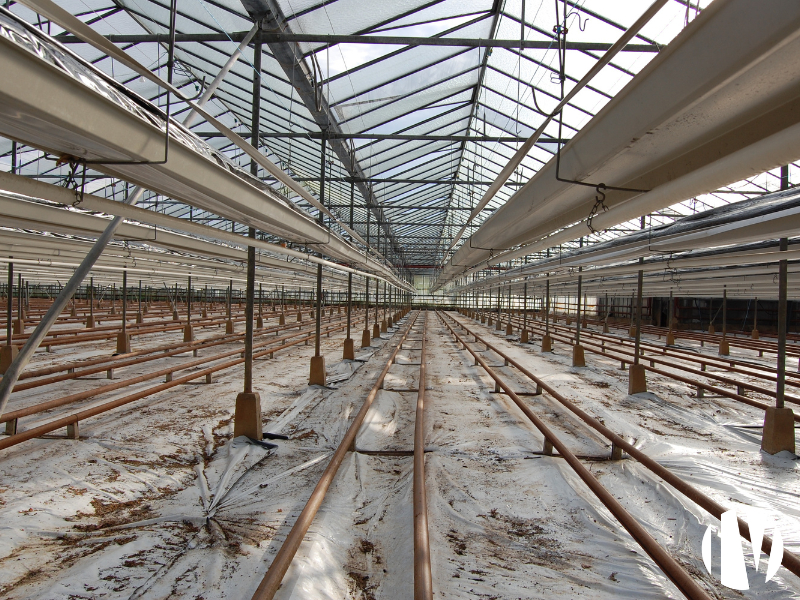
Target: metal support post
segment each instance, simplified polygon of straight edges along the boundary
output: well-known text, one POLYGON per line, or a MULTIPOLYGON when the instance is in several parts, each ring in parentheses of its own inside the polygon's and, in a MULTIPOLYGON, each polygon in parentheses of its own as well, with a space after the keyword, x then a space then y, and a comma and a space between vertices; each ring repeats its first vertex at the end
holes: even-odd
MULTIPOLYGON (((253 389, 253 337, 255 266, 255 246, 247 245, 247 263, 245 319, 244 378, 243 392, 238 395, 236 399, 234 422, 234 437, 242 435, 261 441, 263 437, 260 396, 253 389)), ((255 132, 251 144, 258 149, 259 143, 257 133, 260 129, 261 77, 262 43, 257 41, 254 45, 254 66, 251 131, 255 132)), ((230 319, 230 304, 232 292, 232 281, 231 279, 228 308, 228 324, 225 331, 233 334, 233 323, 230 319)), ((251 160, 251 173, 258 176, 258 164, 251 160)), ((255 228, 248 227, 248 238, 255 239, 255 228)))
POLYGON ((18 347, 13 345, 13 327, 12 323, 13 317, 13 296, 14 266, 13 262, 9 261, 8 266, 7 290, 6 297, 7 304, 6 309, 6 316, 7 320, 6 327, 6 342, 0 351, 0 374, 4 374, 8 370, 19 351, 18 347))
POLYGON ((6 335, 7 336, 6 343, 7 347, 12 345, 13 331, 13 291, 14 263, 9 261, 8 265, 7 294, 7 312, 6 335))
MULTIPOLYGON (((761 449, 770 454, 776 454, 782 451, 786 451, 795 454, 794 415, 792 409, 784 407, 785 397, 785 383, 787 328, 787 310, 788 260, 779 260, 778 338, 777 378, 775 407, 766 408, 761 449)), ((788 249, 788 238, 780 238, 780 251, 785 253, 788 249)), ((781 172, 785 174, 786 185, 788 188, 788 168, 784 167, 781 172)))
POLYGON ((729 343, 727 339, 727 289, 724 285, 723 292, 723 298, 722 337, 719 346, 719 354, 725 356, 729 355, 729 343))
POLYGON ((758 296, 754 300, 754 310, 753 325, 753 329, 751 333, 751 339, 759 339, 760 337, 758 330, 757 324, 758 308, 758 296))
POLYGON ((670 294, 668 314, 668 332, 666 340, 666 345, 669 346, 674 345, 675 341, 673 331, 673 315, 674 307, 673 290, 670 290, 670 294))
MULTIPOLYGON (((315 329, 315 356, 311 359, 310 370, 309 385, 326 385, 326 373, 324 357, 321 354, 321 323, 322 301, 322 265, 318 262, 317 267, 316 292, 315 329)), ((324 207, 326 196, 325 196, 326 159, 326 151, 327 145, 326 130, 323 130, 320 150, 321 154, 320 171, 320 202, 324 207)), ((321 209, 319 212, 319 223, 324 229, 324 214, 321 209)))
MULTIPOLYGON (((629 369, 629 386, 628 391, 630 395, 647 391, 645 372, 644 366, 640 362, 641 328, 642 303, 643 271, 641 268, 637 274, 636 312, 635 319, 635 332, 634 355, 633 363, 629 369)), ((645 217, 641 216, 640 229, 645 229, 645 217)), ((643 257, 639 257, 639 265, 643 264, 643 257)))

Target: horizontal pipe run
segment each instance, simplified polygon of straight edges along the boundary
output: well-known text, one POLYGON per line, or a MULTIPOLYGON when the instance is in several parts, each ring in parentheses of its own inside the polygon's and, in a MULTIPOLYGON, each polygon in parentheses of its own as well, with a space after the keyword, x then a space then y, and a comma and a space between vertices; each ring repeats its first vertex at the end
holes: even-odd
POLYGON ((251 600, 271 600, 277 591, 292 561, 316 515, 335 476, 349 449, 354 445, 356 437, 365 417, 373 402, 402 344, 416 321, 418 314, 416 312, 391 354, 378 378, 351 424, 320 479, 271 564, 259 586, 253 595, 251 600))
POLYGON ((484 370, 518 407, 552 445, 593 493, 637 542, 663 572, 688 599, 710 599, 707 593, 696 583, 685 569, 663 548, 656 542, 644 528, 593 475, 567 447, 519 397, 503 379, 499 377, 480 355, 472 349, 458 333, 454 330, 443 316, 437 311, 438 316, 458 341, 484 370))
MULTIPOLYGON (((164 383, 131 395, 78 412, 16 434, 0 440, 0 450, 10 447, 86 419, 171 388, 232 367, 244 363, 244 357, 216 365, 164 383)), ((294 346, 304 341, 315 339, 313 333, 284 344, 260 350, 253 355, 254 359, 294 346)), ((164 369, 157 372, 159 376, 185 369, 196 364, 205 364, 214 358, 184 364, 172 369, 164 369)), ((242 354, 241 350, 231 351, 217 356, 221 358, 236 354, 242 354)), ((123 380, 129 384, 137 383, 139 378, 132 380, 123 380)), ((346 325, 341 325, 331 330, 343 330, 346 325)), ((8 415, 4 414, 2 418, 7 419, 8 415)), ((103 386, 107 389, 111 386, 103 386)))
MULTIPOLYGON (((533 381, 551 396, 615 445, 626 452, 655 474, 717 519, 720 519, 725 508, 674 474, 598 421, 576 406, 546 382, 529 371, 512 358, 465 327, 458 321, 454 319, 457 324, 487 347, 500 356, 521 373, 533 381)), ((800 577, 800 558, 784 548, 783 565, 794 574, 800 577)), ((749 525, 741 519, 737 519, 741 536, 750 541, 749 525)), ((762 542, 762 550, 769 556, 773 541, 765 535, 762 542)), ((674 377, 673 375, 659 370, 649 369, 666 377, 674 377)))

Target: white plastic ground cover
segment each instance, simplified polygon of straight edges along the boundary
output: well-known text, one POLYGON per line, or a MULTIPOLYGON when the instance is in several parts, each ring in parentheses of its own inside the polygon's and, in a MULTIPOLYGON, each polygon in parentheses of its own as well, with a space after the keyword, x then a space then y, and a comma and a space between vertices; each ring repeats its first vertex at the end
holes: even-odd
MULTIPOLYGON (((265 431, 290 435, 272 451, 230 437, 232 403, 242 376, 233 370, 210 386, 190 386, 82 425, 83 440, 37 440, 0 454, 0 597, 18 598, 250 598, 390 353, 388 344, 375 340, 374 357, 334 390, 304 385, 312 347, 300 346, 256 365, 256 386, 262 396, 265 431)), ((676 589, 559 457, 541 456, 542 437, 510 401, 451 339, 433 315, 429 315, 426 409, 427 482, 434 589, 437 598, 681 598, 676 589)), ((687 386, 649 375, 650 394, 626 396, 627 373, 587 352, 587 369, 571 369, 568 348, 557 343, 553 356, 499 337, 497 343, 573 401, 722 504, 747 518, 746 507, 761 508, 780 525, 786 547, 800 550, 797 462, 789 458, 767 457, 758 450, 760 414, 756 410, 719 397, 693 398, 687 386)), ((348 454, 278 593, 277 599, 404 599, 412 597, 413 549, 411 539, 411 456, 348 454)), ((586 456, 592 472, 698 580, 720 598, 794 598, 800 596, 800 580, 782 568, 770 583, 764 583, 765 559, 758 574, 748 571, 751 589, 741 594, 720 586, 717 546, 711 576, 704 569, 700 549, 705 527, 719 523, 629 459, 618 462, 591 460, 608 454, 609 446, 546 396, 523 397, 577 453, 586 456)), ((381 390, 356 441, 358 450, 411 450, 416 391, 381 390)), ((492 352, 483 352, 487 362, 508 376, 517 391, 533 390, 492 352)), ((341 354, 341 339, 322 339, 332 369, 341 354)), ((402 379, 419 367, 395 364, 390 371, 402 379)), ((469 326, 493 337, 494 331, 471 322, 469 326)))
MULTIPOLYGON (((251 582, 226 588, 243 563, 254 561, 246 570, 254 573, 263 566, 259 546, 290 512, 294 497, 301 497, 325 466, 334 438, 341 435, 347 422, 325 417, 319 438, 302 411, 314 411, 331 391, 304 386, 313 346, 296 346, 279 353, 274 360, 257 360, 255 366, 255 389, 261 394, 265 431, 287 434, 293 441, 277 441, 278 449, 269 451, 242 438, 230 440, 233 401, 241 386, 241 369, 232 369, 215 375, 213 385, 186 385, 81 424, 81 440, 41 439, 4 451, 0 463, 0 594, 3 598, 148 597, 195 597, 216 589, 210 597, 240 596, 251 582), (282 509, 264 509, 265 498, 282 509)), ((321 339, 333 375, 355 374, 365 363, 340 360, 342 339, 321 339)), ((56 397, 74 383, 77 390, 107 383, 98 376, 64 384, 45 397, 56 397)), ((113 353, 113 343, 80 348, 73 359, 113 353)), ((58 349, 58 353, 37 353, 34 367, 65 359, 74 350, 58 349)), ((14 399, 18 406, 47 399, 34 390, 14 399)), ((62 414, 61 409, 48 415, 22 420, 21 427, 29 427, 62 414)), ((146 340, 155 344, 173 342, 180 334, 159 334, 146 340)), ((183 356, 157 360, 152 369, 181 364, 183 356)), ((117 371, 116 377, 138 374, 139 366, 117 371)), ((386 342, 374 341, 377 351, 386 342)))

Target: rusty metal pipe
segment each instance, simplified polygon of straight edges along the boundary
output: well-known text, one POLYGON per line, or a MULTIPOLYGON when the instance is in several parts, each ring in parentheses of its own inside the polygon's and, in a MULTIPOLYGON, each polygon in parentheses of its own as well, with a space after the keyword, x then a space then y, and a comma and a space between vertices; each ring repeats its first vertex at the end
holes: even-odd
POLYGON ((676 560, 654 540, 638 521, 629 514, 624 508, 565 445, 491 368, 481 356, 469 347, 463 339, 437 311, 437 313, 444 324, 487 373, 539 430, 597 497, 684 595, 691 600, 711 600, 708 595, 676 560))
MULTIPOLYGON (((715 501, 684 481, 608 428, 599 421, 586 413, 563 396, 551 386, 494 346, 486 342, 454 319, 457 324, 483 344, 506 360, 524 375, 533 381, 551 396, 598 432, 638 461, 652 472, 713 516, 719 520, 726 509, 715 501)), ((800 558, 784 548, 783 565, 794 574, 800 577, 800 558)), ((740 535, 750 542, 749 526, 742 519, 738 519, 740 535)), ((769 557, 772 544, 772 539, 764 535, 761 548, 769 557)), ((656 369, 645 367, 656 373, 689 382, 685 379, 656 369)), ((767 405, 760 405, 765 409, 767 405)))
POLYGON ((427 311, 423 319, 423 330, 414 435, 413 482, 414 547, 414 600, 433 600, 427 509, 427 502, 425 482, 425 421, 424 416, 426 377, 426 338, 427 311))
POLYGON ((349 449, 354 444, 357 433, 381 386, 385 377, 388 372, 401 345, 416 321, 417 314, 415 314, 396 346, 358 413, 356 415, 328 465, 280 549, 274 558, 262 581, 252 596, 252 600, 271 600, 280 586, 284 576, 290 565, 325 497, 326 493, 349 449))
MULTIPOLYGON (((56 430, 74 423, 146 397, 176 386, 181 385, 213 373, 233 367, 244 362, 243 357, 235 360, 210 367, 136 393, 122 398, 69 415, 0 440, 0 450, 7 448, 56 430)), ((254 358, 267 355, 296 345, 307 340, 315 338, 313 334, 297 338, 289 343, 274 347, 267 348, 254 354, 254 358)), ((242 354, 237 350, 222 355, 218 355, 217 359, 234 354, 242 354)), ((170 371, 173 372, 184 369, 191 365, 188 363, 170 371)), ((4 420, 11 420, 12 412, 1 415, 4 420)), ((340 325, 331 329, 338 331, 344 329, 346 325, 340 325)), ((203 361, 193 361, 199 363, 203 363, 214 359, 207 359, 203 361)), ((161 370, 159 374, 164 374, 170 370, 161 370)), ((136 383, 132 380, 124 380, 128 383, 136 383)), ((292 336, 287 336, 279 339, 285 339, 292 336)), ((104 386, 105 390, 110 386, 104 386)), ((43 403, 39 406, 50 403, 43 403)))

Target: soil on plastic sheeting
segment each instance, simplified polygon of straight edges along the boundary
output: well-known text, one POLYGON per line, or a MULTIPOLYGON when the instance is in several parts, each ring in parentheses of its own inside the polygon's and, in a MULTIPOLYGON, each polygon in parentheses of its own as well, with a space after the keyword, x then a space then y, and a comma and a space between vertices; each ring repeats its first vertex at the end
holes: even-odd
MULTIPOLYGON (((212 385, 182 386, 81 423, 81 440, 35 439, 0 454, 0 597, 12 599, 251 598, 384 365, 397 338, 395 329, 357 356, 362 362, 340 361, 343 334, 321 339, 330 377, 328 388, 306 386, 312 346, 295 346, 255 364, 255 386, 262 399, 263 431, 289 435, 272 449, 233 436, 233 403, 242 383, 240 368, 217 374, 212 385)), ((495 383, 454 340, 435 312, 419 316, 415 329, 427 318, 427 389, 425 397, 426 483, 434 597, 440 600, 589 598, 638 600, 684 597, 561 457, 542 455, 543 436, 507 394, 494 393, 495 383)), ((735 508, 744 520, 755 506, 780 525, 785 547, 800 551, 800 481, 793 457, 769 457, 759 451, 760 430, 750 427, 764 419, 759 410, 722 398, 697 399, 687 385, 648 372, 648 393, 627 396, 627 375, 615 362, 586 352, 586 368, 573 368, 565 345, 556 341, 556 354, 540 354, 536 336, 529 346, 455 313, 447 313, 521 363, 582 409, 726 508, 735 508)), ((413 597, 413 457, 371 451, 412 451, 421 344, 415 340, 400 351, 356 438, 356 453, 348 452, 275 597, 279 600, 403 600, 413 597)), ((751 545, 743 544, 751 590, 739 592, 721 586, 716 553, 710 575, 701 559, 701 540, 708 524, 717 530, 720 523, 630 458, 610 462, 610 444, 547 394, 531 395, 536 388, 498 355, 481 347, 481 355, 535 413, 583 460, 586 467, 713 598, 799 598, 800 580, 782 568, 769 583, 753 571, 751 545)), ((62 383, 38 401, 99 384, 88 380, 62 383)), ((64 356, 36 355, 41 367, 64 356)), ((154 338, 164 344, 177 338, 166 334, 154 338)), ((33 417, 20 423, 25 429, 38 423, 33 417)), ((56 410, 40 422, 63 414, 56 410)))

